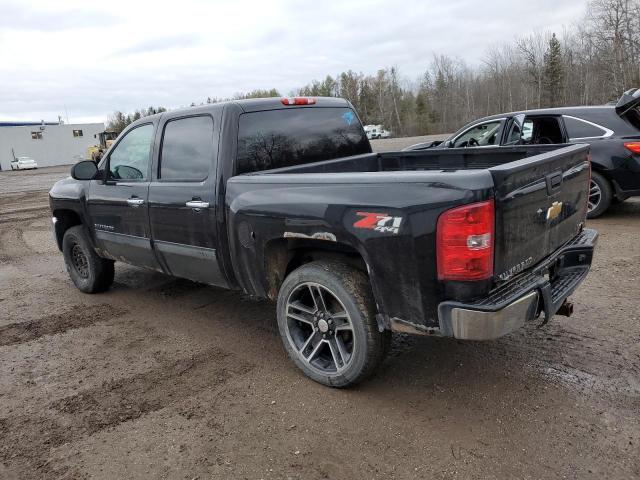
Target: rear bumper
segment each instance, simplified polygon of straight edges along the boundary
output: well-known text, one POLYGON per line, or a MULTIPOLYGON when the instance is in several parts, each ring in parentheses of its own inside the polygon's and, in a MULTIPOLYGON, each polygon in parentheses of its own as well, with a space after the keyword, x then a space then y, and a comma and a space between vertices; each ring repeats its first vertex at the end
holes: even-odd
POLYGON ((439 304, 438 312, 441 335, 470 340, 489 340, 498 338, 522 327, 526 321, 536 319, 543 311, 545 323, 553 316, 584 279, 589 271, 598 234, 596 230, 584 229, 580 234, 527 273, 497 288, 487 297, 468 303, 446 301, 439 304))

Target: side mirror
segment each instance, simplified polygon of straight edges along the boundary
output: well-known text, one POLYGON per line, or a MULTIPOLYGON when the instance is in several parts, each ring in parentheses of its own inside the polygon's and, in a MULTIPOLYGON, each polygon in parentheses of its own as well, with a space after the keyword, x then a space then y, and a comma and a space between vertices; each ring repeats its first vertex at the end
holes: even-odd
POLYGON ((91 180, 95 178, 98 173, 98 168, 95 162, 91 160, 87 160, 76 163, 71 170, 71 175, 73 179, 80 180, 91 180))
POLYGON ((444 144, 444 147, 447 148, 452 148, 453 146, 453 142, 451 140, 447 140, 444 144))

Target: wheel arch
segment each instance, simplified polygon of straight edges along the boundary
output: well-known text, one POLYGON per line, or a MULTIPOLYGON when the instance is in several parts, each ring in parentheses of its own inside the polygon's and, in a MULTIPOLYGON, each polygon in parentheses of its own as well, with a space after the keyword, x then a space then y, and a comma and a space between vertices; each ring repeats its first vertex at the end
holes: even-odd
POLYGON ((56 220, 54 226, 56 241, 59 250, 62 251, 63 238, 66 231, 71 227, 83 224, 81 217, 77 212, 67 209, 57 209, 53 211, 53 216, 56 220))
POLYGON ((289 273, 302 265, 319 260, 330 260, 343 262, 369 275, 369 271, 366 260, 358 250, 349 244, 315 239, 296 239, 278 238, 265 243, 264 254, 267 296, 272 299, 277 298, 280 287, 289 273))

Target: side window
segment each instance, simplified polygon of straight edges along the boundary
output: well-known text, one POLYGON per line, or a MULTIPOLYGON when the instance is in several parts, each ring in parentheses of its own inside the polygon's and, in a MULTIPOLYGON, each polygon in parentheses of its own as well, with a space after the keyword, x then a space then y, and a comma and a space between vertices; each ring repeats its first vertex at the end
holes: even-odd
POLYGON ((520 126, 517 122, 513 122, 506 142, 507 145, 512 145, 516 144, 520 141, 521 135, 521 130, 520 126))
POLYGON ((184 181, 201 181, 207 178, 210 167, 214 159, 213 122, 211 116, 197 116, 172 120, 167 123, 164 129, 161 152, 159 178, 163 180, 184 181))
POLYGON ((117 180, 129 180, 142 181, 147 179, 147 174, 153 137, 153 125, 147 124, 136 128, 128 132, 111 153, 109 157, 109 178, 117 180))
POLYGON ((563 117, 568 136, 570 139, 581 138, 600 137, 606 135, 607 131, 600 127, 582 120, 567 116, 563 117))
POLYGON ((522 133, 522 134, 521 138, 523 143, 527 144, 531 143, 533 136, 533 120, 530 118, 526 118, 523 124, 522 133))
POLYGON ((522 139, 523 133, 523 125, 525 118, 524 114, 515 115, 512 119, 509 133, 506 140, 505 145, 515 145, 520 144, 522 139))
POLYGON ((456 138, 452 146, 455 148, 481 146, 490 146, 494 145, 498 146, 500 143, 500 135, 502 128, 503 120, 493 120, 495 121, 486 122, 475 126, 466 131, 456 138))

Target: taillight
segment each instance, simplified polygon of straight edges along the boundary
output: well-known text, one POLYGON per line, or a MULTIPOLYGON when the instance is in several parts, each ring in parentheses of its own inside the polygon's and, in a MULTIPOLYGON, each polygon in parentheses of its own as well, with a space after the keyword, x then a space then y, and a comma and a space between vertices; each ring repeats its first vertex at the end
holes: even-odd
POLYGON ((281 100, 284 105, 312 105, 316 103, 316 98, 308 97, 286 97, 281 100))
POLYGON ((623 144, 627 149, 636 154, 640 154, 640 142, 627 142, 623 144))
POLYGON ((494 219, 495 213, 493 200, 489 200, 453 208, 442 213, 437 222, 437 261, 438 279, 443 280, 473 281, 487 279, 493 276, 494 238, 494 219))

